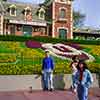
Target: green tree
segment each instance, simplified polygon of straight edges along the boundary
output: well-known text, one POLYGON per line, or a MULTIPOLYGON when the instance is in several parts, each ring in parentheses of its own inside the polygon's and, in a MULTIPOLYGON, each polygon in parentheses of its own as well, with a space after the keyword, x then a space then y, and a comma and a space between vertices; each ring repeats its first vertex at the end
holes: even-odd
POLYGON ((73 26, 76 27, 81 27, 84 23, 85 17, 86 16, 78 11, 73 11, 73 26))
POLYGON ((44 3, 47 3, 51 0, 45 0, 44 3))
POLYGON ((1 0, 4 1, 8 1, 6 0, 1 0))

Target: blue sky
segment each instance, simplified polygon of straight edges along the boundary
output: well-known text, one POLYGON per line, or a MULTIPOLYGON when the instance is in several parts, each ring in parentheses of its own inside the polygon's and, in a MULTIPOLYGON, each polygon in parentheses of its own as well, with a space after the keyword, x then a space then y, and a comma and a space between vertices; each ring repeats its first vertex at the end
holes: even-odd
MULTIPOLYGON (((84 14, 86 15, 86 16, 85 23, 84 21, 85 26, 98 27, 100 27, 100 14, 99 9, 100 11, 100 0, 74 0, 73 4, 73 8, 77 11, 79 11, 84 14)), ((33 3, 33 2, 36 3, 42 2, 45 0, 15 0, 18 1, 26 2, 33 3)))
POLYGON ((99 14, 100 6, 100 0, 75 0, 75 2, 73 2, 73 6, 75 10, 79 11, 86 15, 85 24, 86 26, 99 27, 100 27, 100 12, 99 14))

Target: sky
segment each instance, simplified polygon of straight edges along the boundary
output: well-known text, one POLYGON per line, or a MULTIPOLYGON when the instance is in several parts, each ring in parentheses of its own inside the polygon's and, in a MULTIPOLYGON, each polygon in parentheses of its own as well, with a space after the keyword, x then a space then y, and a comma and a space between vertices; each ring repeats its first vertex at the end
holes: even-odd
MULTIPOLYGON (((79 11, 84 14, 85 14, 86 17, 84 22, 84 26, 94 27, 99 28, 100 26, 100 11, 99 13, 100 7, 100 0, 74 0, 73 5, 73 9, 77 11, 79 11)), ((22 2, 37 3, 45 1, 44 0, 15 0, 21 2, 22 1, 22 2)))
POLYGON ((78 11, 79 11, 84 14, 86 15, 85 22, 84 21, 85 26, 98 27, 99 29, 100 25, 100 11, 99 13, 100 9, 100 0, 75 0, 75 2, 73 2, 73 8, 78 11))

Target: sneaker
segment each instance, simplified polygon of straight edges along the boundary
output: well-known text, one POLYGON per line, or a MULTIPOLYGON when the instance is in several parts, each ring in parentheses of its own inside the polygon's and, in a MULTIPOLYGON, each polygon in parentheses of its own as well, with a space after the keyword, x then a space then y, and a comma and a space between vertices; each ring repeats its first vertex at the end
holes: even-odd
POLYGON ((53 91, 52 87, 49 91, 53 92, 51 91, 53 91))
POLYGON ((48 91, 48 89, 46 88, 44 88, 43 91, 48 91))

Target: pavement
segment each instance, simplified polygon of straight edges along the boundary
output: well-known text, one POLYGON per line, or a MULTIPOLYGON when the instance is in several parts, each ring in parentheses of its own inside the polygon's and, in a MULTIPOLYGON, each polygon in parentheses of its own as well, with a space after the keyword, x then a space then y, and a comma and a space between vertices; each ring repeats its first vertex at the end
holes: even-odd
MULTIPOLYGON (((7 92, 9 91, 5 92, 0 92, 0 100, 77 100, 77 96, 75 94, 68 90, 55 90, 51 92, 49 91, 41 91, 43 90, 39 91, 35 91, 35 90, 31 92, 27 91, 13 91, 9 92, 11 91, 7 92)), ((100 88, 92 88, 91 90, 90 88, 89 95, 89 100, 100 100, 100 88)))

